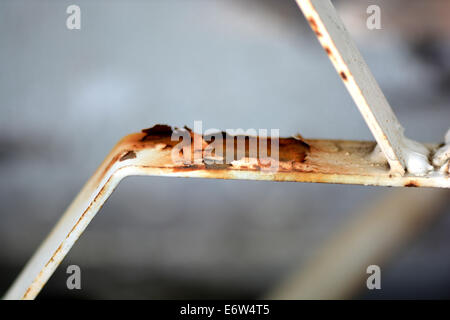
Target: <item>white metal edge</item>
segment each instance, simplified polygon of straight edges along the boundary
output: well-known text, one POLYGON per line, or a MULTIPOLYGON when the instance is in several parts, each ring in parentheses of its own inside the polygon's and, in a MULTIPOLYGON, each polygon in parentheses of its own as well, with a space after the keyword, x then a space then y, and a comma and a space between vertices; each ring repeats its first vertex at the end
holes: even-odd
POLYGON ((403 175, 405 171, 405 163, 402 153, 403 130, 394 113, 367 65, 353 41, 330 0, 295 0, 307 19, 321 44, 328 54, 331 61, 352 97, 377 142, 381 148, 390 165, 392 173, 403 175))
POLYGON ((4 299, 34 299, 90 222, 123 178, 132 175, 202 178, 211 178, 251 180, 289 181, 377 185, 404 186, 413 181, 419 187, 433 187, 450 188, 450 180, 448 176, 442 175, 419 177, 409 175, 388 177, 390 175, 375 176, 352 174, 335 174, 300 172, 287 172, 265 173, 255 170, 215 170, 215 175, 208 170, 202 169, 190 171, 172 171, 172 167, 164 167, 152 166, 152 163, 158 163, 158 157, 161 152, 156 149, 139 151, 136 158, 121 162, 116 156, 123 154, 123 146, 120 142, 107 157, 68 208, 47 238, 38 249, 24 268, 4 297, 4 299))

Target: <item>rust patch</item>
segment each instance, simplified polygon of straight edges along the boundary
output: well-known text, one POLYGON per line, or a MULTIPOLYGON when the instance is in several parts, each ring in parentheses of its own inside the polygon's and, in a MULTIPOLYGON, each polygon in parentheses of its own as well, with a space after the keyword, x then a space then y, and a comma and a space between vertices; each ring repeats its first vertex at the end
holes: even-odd
POLYGON ((214 163, 208 164, 210 163, 205 163, 205 169, 227 169, 232 166, 230 165, 232 164, 220 163, 214 163))
POLYGON ((25 299, 27 297, 31 290, 31 287, 29 287, 26 291, 23 297, 25 299))
POLYGON ((416 183, 418 182, 412 181, 404 185, 406 187, 418 187, 420 186, 416 183))
POLYGON ((179 166, 181 167, 176 167, 172 168, 173 173, 174 172, 178 172, 189 171, 205 169, 205 167, 201 165, 191 164, 186 164, 188 165, 179 166))
POLYGON ((348 78, 345 72, 343 71, 339 73, 341 74, 340 75, 343 80, 346 81, 348 80, 348 78))
MULTIPOLYGON (((59 251, 61 251, 63 243, 68 239, 78 226, 92 207, 98 200, 99 198, 103 196, 106 189, 112 178, 111 176, 108 181, 104 184, 102 188, 89 205, 87 209, 85 210, 72 228, 66 236, 66 237, 60 245, 55 251, 52 255, 48 262, 46 263, 45 267, 48 267, 49 264, 53 262, 55 258, 59 251)), ((38 277, 39 279, 42 275, 43 271, 42 269, 38 277)), ((101 209, 104 203, 100 205, 99 210, 101 209)), ((34 279, 33 283, 37 281, 35 280, 34 279)), ((27 293, 23 296, 26 297, 27 293)))
POLYGON ((120 158, 120 154, 118 153, 119 154, 115 154, 111 161, 109 162, 102 172, 101 177, 100 175, 99 180, 98 182, 102 181, 101 180, 111 168, 118 160, 120 158))
POLYGON ((332 55, 332 53, 329 47, 324 47, 325 52, 330 56, 332 55))
POLYGON ((150 139, 153 137, 169 137, 171 136, 173 131, 171 127, 167 125, 162 124, 158 124, 148 129, 143 129, 142 132, 146 134, 141 140, 141 141, 145 141, 150 139))
MULTIPOLYGON (((272 153, 272 138, 266 137, 264 150, 262 148, 261 141, 258 136, 238 135, 230 135, 222 132, 225 136, 222 143, 221 153, 217 155, 215 149, 207 157, 203 153, 209 144, 203 140, 205 137, 198 135, 204 142, 201 148, 197 150, 191 144, 190 153, 186 155, 186 148, 180 148, 180 157, 187 159, 193 164, 195 160, 201 158, 203 162, 200 169, 228 169, 239 164, 235 163, 232 167, 231 162, 236 161, 243 165, 240 161, 243 159, 253 159, 249 168, 256 169, 265 166, 264 163, 269 163, 273 160, 281 162, 280 167, 283 168, 283 162, 290 162, 290 167, 307 161, 307 157, 311 151, 310 145, 300 136, 289 138, 273 138, 277 140, 275 143, 279 145, 279 152, 274 160, 272 157, 276 155, 272 153), (215 161, 215 157, 220 158, 220 161, 215 161)), ((199 169, 199 167, 182 165, 178 165, 175 169, 186 170, 199 169)))
POLYGON ((136 158, 136 153, 133 151, 129 151, 127 152, 121 157, 119 161, 123 161, 136 158))
POLYGON ((321 32, 318 30, 318 26, 314 18, 310 17, 308 20, 312 29, 317 36, 320 37, 322 36, 321 32))

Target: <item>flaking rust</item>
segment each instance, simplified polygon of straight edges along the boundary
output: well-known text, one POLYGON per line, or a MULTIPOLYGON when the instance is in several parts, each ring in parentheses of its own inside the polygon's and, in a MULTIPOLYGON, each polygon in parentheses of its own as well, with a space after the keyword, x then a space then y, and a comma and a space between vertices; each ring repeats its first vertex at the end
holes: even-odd
MULTIPOLYGON (((143 163, 144 159, 139 158, 139 153, 143 150, 153 150, 158 153, 146 167, 161 167, 170 169, 172 173, 182 172, 184 176, 190 176, 187 172, 199 172, 191 175, 222 179, 241 179, 245 176, 233 172, 237 171, 250 172, 255 172, 256 175, 244 175, 255 180, 264 180, 361 184, 366 185, 432 187, 449 187, 449 181, 448 174, 431 173, 421 177, 410 174, 400 177, 390 174, 389 165, 384 157, 374 159, 372 153, 377 143, 370 141, 325 140, 307 139, 300 136, 284 138, 277 138, 278 151, 276 159, 272 155, 272 141, 271 137, 266 137, 267 154, 268 158, 277 161, 277 170, 267 177, 267 173, 263 178, 256 173, 262 171, 267 167, 267 158, 260 157, 260 137, 236 135, 232 136, 225 132, 219 132, 222 139, 222 151, 219 155, 214 151, 207 155, 205 151, 215 140, 211 135, 205 136, 194 132, 188 127, 183 128, 190 138, 190 148, 179 148, 180 156, 188 161, 175 163, 172 157, 174 151, 182 138, 173 134, 181 129, 158 124, 137 134, 130 135, 121 142, 119 149, 120 159, 126 159, 124 163, 136 161, 143 163), (249 150, 251 138, 255 140, 257 147, 256 157, 252 157, 249 150), (238 157, 239 137, 245 141, 243 153, 238 157), (128 154, 132 150, 138 159, 129 159, 128 154), (226 162, 228 154, 232 154, 231 161, 226 162), (200 139, 196 149, 194 139, 200 139)), ((438 145, 427 145, 431 149, 437 149, 438 145)), ((116 161, 117 157, 113 157, 112 161, 116 161)))
POLYGON ((123 161, 136 158, 136 153, 133 151, 129 151, 127 152, 121 157, 119 161, 123 161))
POLYGON ((182 137, 183 142, 187 136, 190 145, 179 148, 180 138, 170 126, 160 124, 125 137, 116 145, 68 208, 58 223, 33 256, 5 295, 5 299, 34 299, 81 234, 123 178, 134 175, 198 178, 352 184, 385 186, 450 188, 449 169, 450 137, 446 137, 446 146, 430 145, 418 146, 412 141, 405 139, 401 127, 392 110, 329 0, 296 0, 316 35, 358 107, 379 145, 384 158, 374 160, 373 154, 377 143, 365 141, 319 140, 296 138, 264 138, 252 136, 231 136, 222 132, 213 139, 224 139, 216 145, 222 148, 208 149, 213 140, 186 127, 182 137), (433 167, 427 161, 409 156, 415 152, 425 156, 433 154, 433 167), (266 171, 269 162, 272 170, 266 171), (425 162, 425 170, 419 170, 425 162), (423 153, 419 149, 427 149, 423 153))
MULTIPOLYGON (((197 170, 202 169, 207 170, 230 169, 248 169, 259 170, 268 166, 267 162, 270 160, 277 162, 281 170, 293 170, 305 167, 302 163, 306 161, 308 155, 311 151, 311 147, 301 136, 286 138, 263 138, 255 136, 237 135, 231 135, 224 131, 206 136, 193 132, 190 128, 185 126, 182 130, 188 133, 190 138, 188 152, 190 149, 190 155, 185 155, 186 148, 179 147, 179 156, 187 160, 184 162, 178 163, 168 160, 166 164, 174 168, 197 170), (206 150, 215 143, 218 136, 220 136, 221 142, 220 152, 217 152, 217 145, 207 154, 206 150), (278 146, 275 158, 273 147, 274 142, 278 146), (262 140, 263 141, 267 152, 262 152, 261 147, 262 140), (252 139, 255 147, 253 151, 251 150, 252 143, 252 139), (196 139, 200 140, 196 147, 196 139)), ((129 155, 132 151, 134 155, 144 148, 156 148, 163 152, 172 153, 172 149, 181 143, 181 138, 175 134, 181 129, 177 128, 172 129, 170 126, 158 124, 150 128, 142 130, 143 136, 136 139, 135 143, 129 142, 137 149, 128 152, 119 159, 126 160, 131 158, 129 155)))
MULTIPOLYGON (((189 148, 177 148, 181 140, 175 134, 178 130, 165 125, 157 125, 138 133, 130 134, 122 139, 113 149, 65 212, 61 219, 5 295, 5 299, 34 299, 78 238, 123 178, 134 175, 194 178, 278 181, 351 184, 409 187, 433 187, 450 188, 449 174, 438 170, 423 176, 415 176, 411 174, 400 176, 391 174, 387 161, 383 158, 372 156, 377 143, 368 141, 322 140, 304 139, 300 137, 282 138, 264 138, 249 136, 230 136, 222 131, 216 136, 222 139, 223 154, 207 153, 209 145, 215 141, 209 136, 204 136, 189 129, 184 129, 184 136, 192 143, 189 148), (251 157, 250 142, 253 138, 257 140, 257 150, 261 147, 260 143, 265 141, 268 148, 267 156, 261 158, 259 154, 251 157), (265 167, 267 158, 277 161, 276 170, 267 171, 265 167), (187 163, 173 161, 174 151, 186 156, 187 163), (238 157, 239 139, 244 142, 244 151, 238 157), (278 151, 272 150, 272 139, 276 139, 278 151), (223 160, 232 152, 233 156, 229 163, 223 160)), ((426 145, 431 150, 438 150, 439 145, 426 145)))
POLYGON ((141 139, 141 141, 144 141, 152 139, 159 137, 171 137, 173 132, 172 128, 170 126, 163 124, 158 124, 150 128, 144 129, 141 131, 145 134, 141 139))

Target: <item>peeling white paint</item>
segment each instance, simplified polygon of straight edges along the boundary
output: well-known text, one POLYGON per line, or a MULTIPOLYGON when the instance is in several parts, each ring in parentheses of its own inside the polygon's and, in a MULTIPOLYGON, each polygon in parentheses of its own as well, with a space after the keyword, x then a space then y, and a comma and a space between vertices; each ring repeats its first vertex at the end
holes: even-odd
POLYGON ((415 175, 422 176, 434 170, 434 168, 429 162, 429 158, 430 150, 422 144, 413 140, 403 137, 403 143, 402 147, 403 151, 403 155, 405 162, 406 167, 408 172, 415 175))
MULTIPOLYGON (((407 171, 412 174, 419 176, 423 176, 433 171, 434 167, 429 163, 430 150, 424 145, 408 138, 404 137, 402 133, 401 145, 402 154, 405 164, 407 171)), ((378 144, 377 144, 370 156, 370 161, 377 163, 383 163, 388 162, 383 152, 378 144)), ((403 128, 399 128, 400 132, 404 131, 403 128)))
POLYGON ((440 168, 440 172, 447 173, 449 173, 450 161, 450 129, 446 132, 445 139, 445 145, 438 149, 435 153, 433 157, 433 165, 440 168))
MULTIPOLYGON (((420 143, 405 137, 403 137, 402 149, 402 153, 405 163, 408 172, 418 176, 423 176, 437 169, 437 172, 445 173, 449 173, 450 165, 450 128, 445 135, 445 145, 444 145, 436 151, 432 157, 432 165, 429 161, 431 150, 424 145, 420 143)), ((386 163, 387 160, 378 144, 376 146, 370 155, 369 160, 375 163, 386 163)))

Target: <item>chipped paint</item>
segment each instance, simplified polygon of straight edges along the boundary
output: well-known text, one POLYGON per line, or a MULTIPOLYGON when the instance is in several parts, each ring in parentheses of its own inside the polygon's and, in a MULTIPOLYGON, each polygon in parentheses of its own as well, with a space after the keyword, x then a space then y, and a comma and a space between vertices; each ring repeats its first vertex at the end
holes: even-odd
POLYGON ((119 160, 120 161, 125 161, 127 160, 136 158, 136 153, 133 151, 129 151, 125 153, 119 160))
MULTIPOLYGON (((421 177, 409 174, 404 176, 392 175, 387 162, 374 161, 371 156, 377 143, 366 141, 321 140, 304 139, 299 136, 292 138, 279 138, 279 166, 275 172, 264 171, 265 159, 248 157, 248 143, 246 143, 246 155, 242 158, 236 159, 230 164, 220 163, 223 158, 213 155, 197 164, 176 164, 172 162, 171 149, 178 141, 172 141, 166 128, 162 130, 148 130, 126 136, 116 145, 64 214, 60 221, 24 269, 6 295, 5 299, 31 299, 35 298, 62 260, 113 191, 124 177, 134 175, 221 179, 237 179, 256 180, 354 184, 407 187, 435 187, 450 188, 449 174, 427 174, 421 177)), ((206 148, 202 145, 201 150, 190 149, 192 159, 195 151, 203 153, 206 148)), ((228 148, 237 148, 237 139, 233 138, 234 144, 228 148)), ((438 145, 428 145, 429 150, 436 149, 438 145)))
POLYGON ((450 128, 446 133, 445 137, 445 141, 443 145, 434 153, 432 162, 434 166, 438 168, 441 173, 449 173, 450 163, 450 128))

